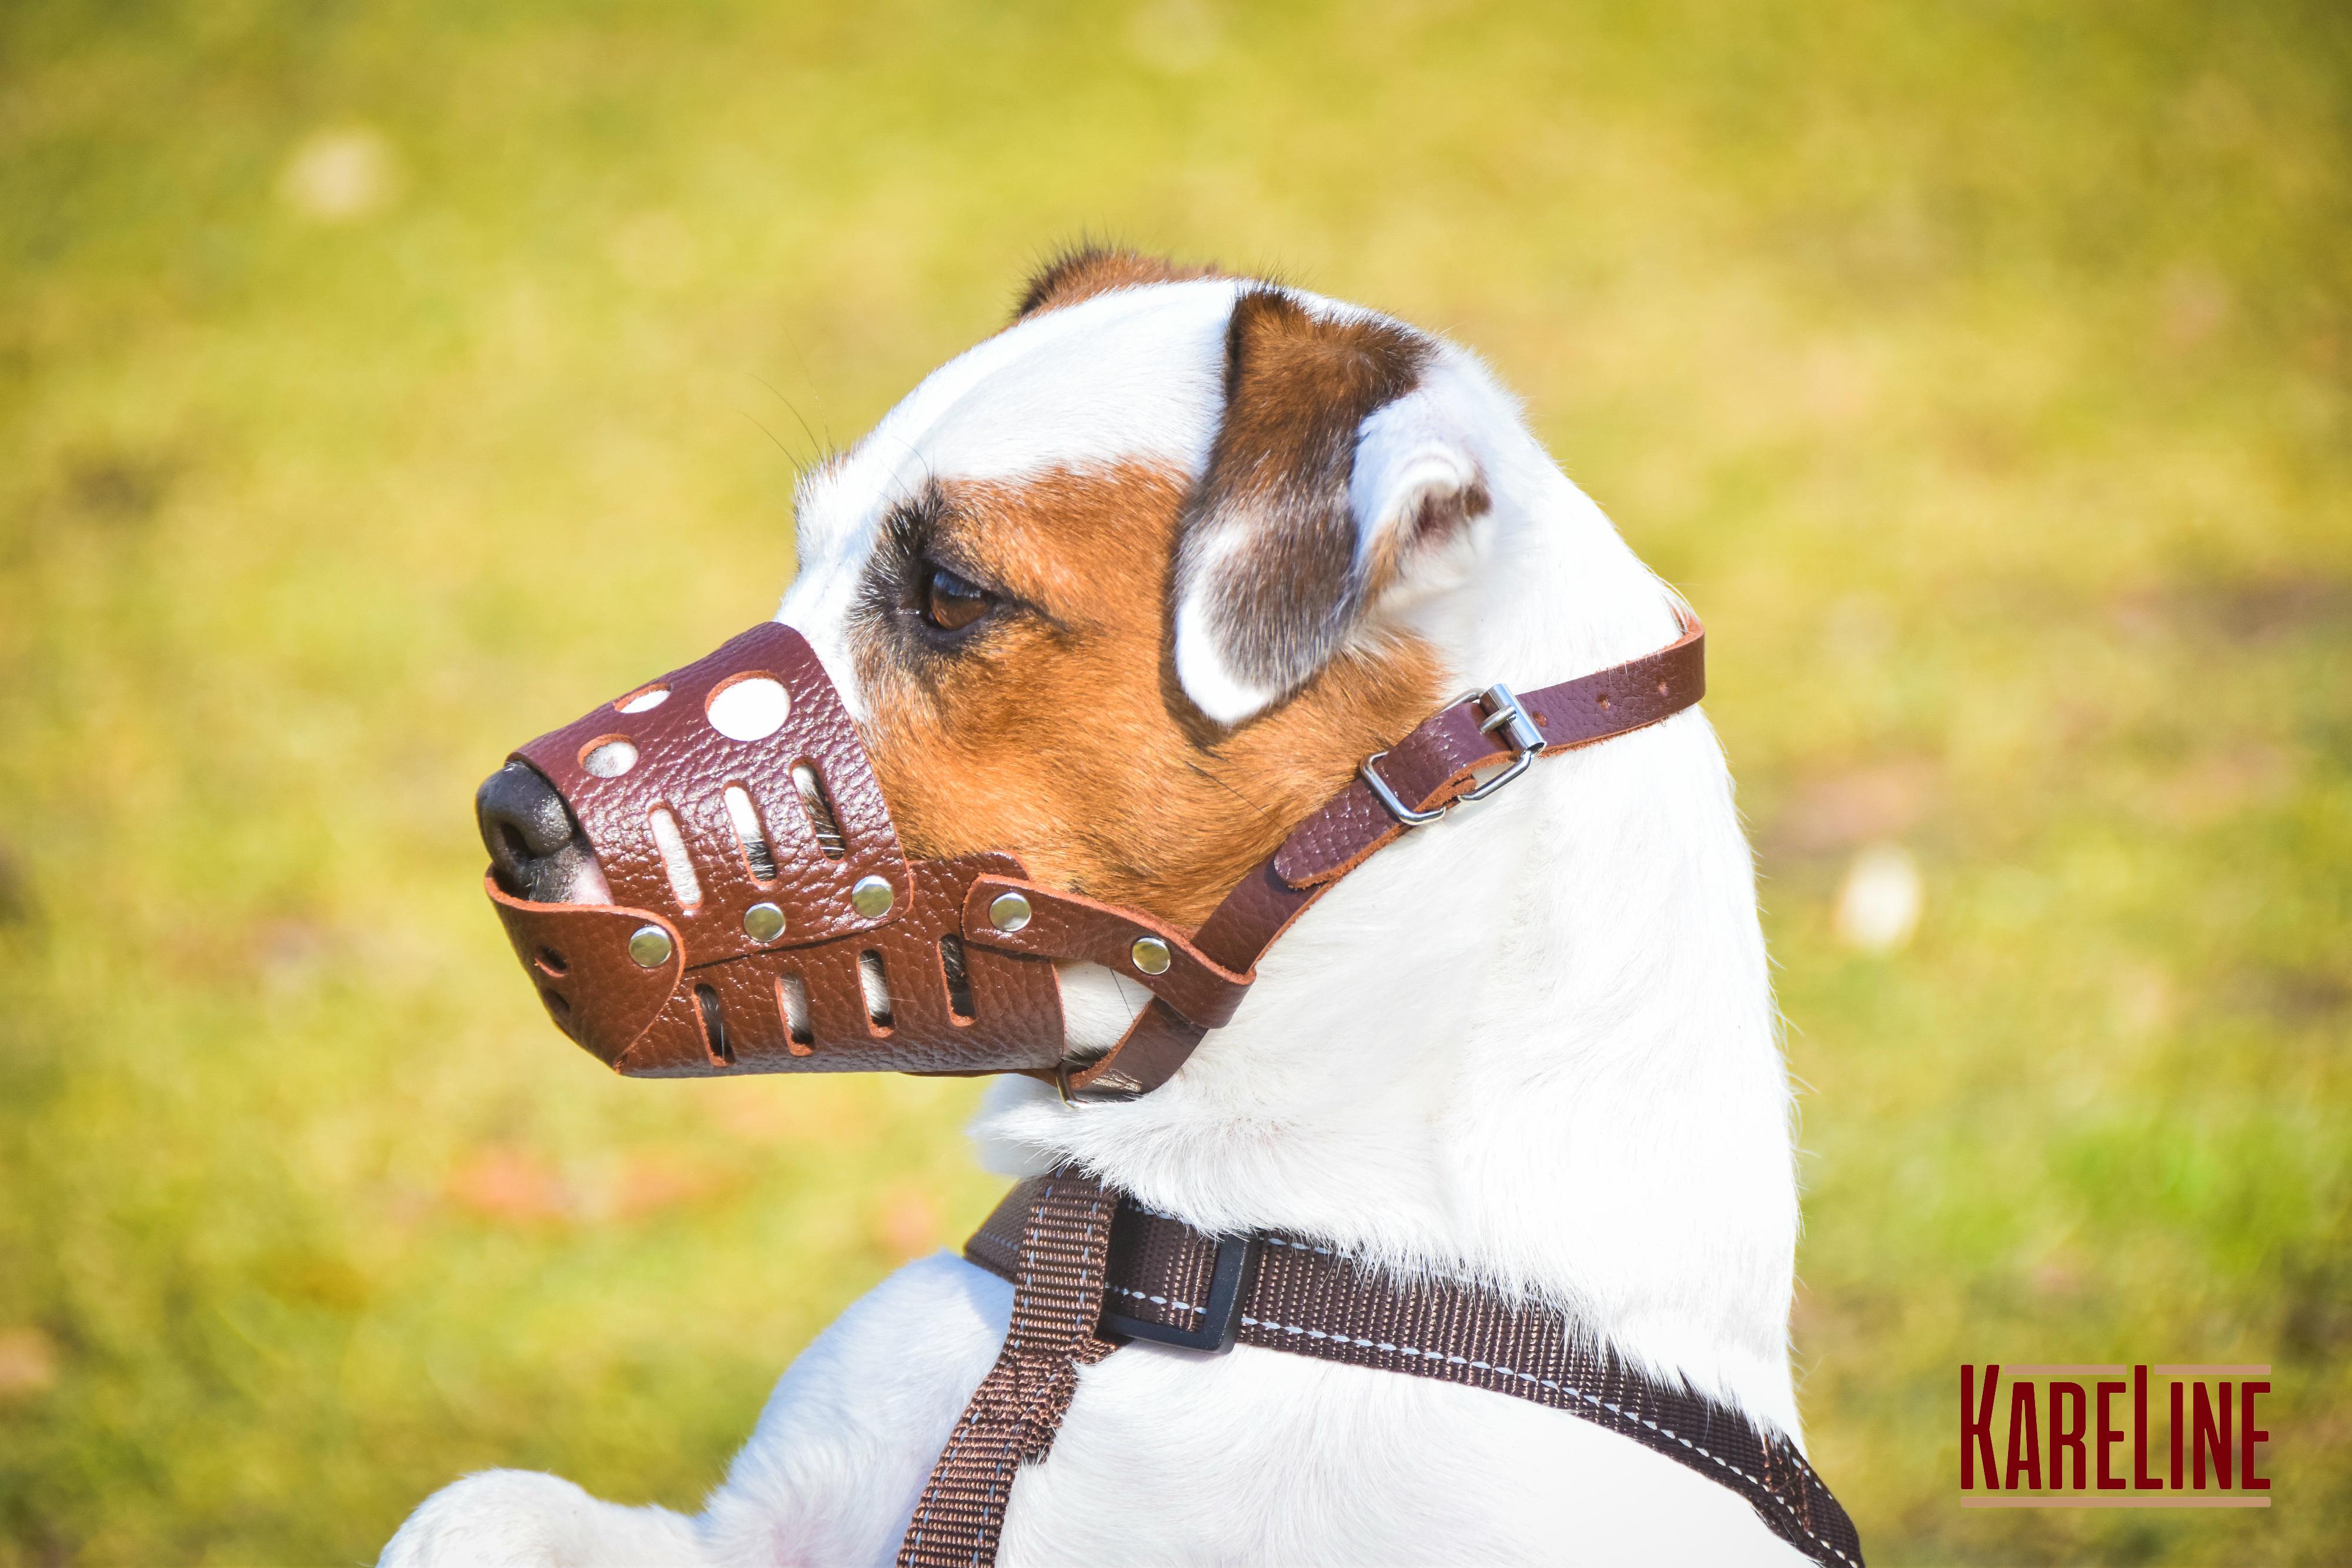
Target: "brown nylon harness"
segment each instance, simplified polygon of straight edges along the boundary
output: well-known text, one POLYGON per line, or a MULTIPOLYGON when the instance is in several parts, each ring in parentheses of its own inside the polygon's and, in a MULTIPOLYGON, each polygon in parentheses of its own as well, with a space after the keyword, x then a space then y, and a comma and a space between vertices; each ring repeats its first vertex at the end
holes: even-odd
POLYGON ((1020 1465, 1044 1458, 1069 1406, 1080 1369, 1138 1340, 1212 1354, 1243 1344, 1487 1389, 1569 1413, 1632 1439, 1735 1491, 1775 1534, 1825 1568, 1863 1568, 1863 1554, 1853 1522, 1787 1437, 1764 1432, 1733 1409, 1634 1370, 1607 1348, 1580 1340, 1557 1311, 1507 1299, 1473 1281, 1437 1275, 1390 1280, 1306 1239, 1269 1233, 1218 1238, 1143 1207, 1067 1167, 1015 1187, 965 1245, 966 1258, 1014 1284, 1012 1326, 998 1359, 971 1399, 931 1476, 900 1547, 898 1568, 979 1568, 994 1561, 1012 1481, 1020 1465))
MULTIPOLYGON (((620 1072, 657 1077, 769 1071, 1024 1072, 1048 1079, 1072 1102, 1134 1099, 1171 1080, 1210 1030, 1233 1018, 1267 948, 1336 882, 1402 835, 1507 786, 1541 758, 1632 733, 1696 704, 1704 693, 1704 629, 1685 615, 1680 638, 1653 654, 1521 696, 1500 685, 1449 705, 1381 754, 1244 878, 1196 931, 1030 881, 1010 854, 917 858, 901 846, 857 731, 816 653, 794 629, 771 622, 514 753, 553 785, 612 890, 612 904, 537 904, 485 879, 517 955, 560 1028, 620 1072), (1053 960, 1091 961, 1144 985, 1152 998, 1110 1051, 1077 1066, 1067 1056, 1053 960), (721 720, 728 693, 747 682, 772 687, 764 730, 721 720)), ((1822 1563, 1861 1564, 1853 1526, 1786 1438, 1763 1435, 1734 1411, 1636 1375, 1606 1348, 1580 1345, 1559 1315, 1454 1280, 1387 1281, 1296 1237, 1207 1238, 1066 1170, 1014 1191, 966 1252, 1015 1284, 1008 1338, 940 1458, 899 1553, 903 1568, 979 1568, 992 1562, 1017 1469, 1048 1452, 1083 1368, 1135 1338, 1210 1353, 1245 1343, 1465 1384, 1543 1403, 1616 1430, 1739 1492, 1775 1531, 1822 1563)))

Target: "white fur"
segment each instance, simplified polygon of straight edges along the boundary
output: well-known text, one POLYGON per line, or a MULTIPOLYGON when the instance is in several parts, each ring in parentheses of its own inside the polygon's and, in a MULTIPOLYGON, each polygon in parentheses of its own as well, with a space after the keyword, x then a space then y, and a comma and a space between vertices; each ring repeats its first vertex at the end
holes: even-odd
MULTIPOLYGON (((1212 1228, 1262 1227, 1318 1235, 1397 1271, 1461 1271, 1558 1307, 1634 1359, 1798 1436, 1785 1335, 1797 1218, 1788 1112, 1749 861, 1721 750, 1703 716, 1691 711, 1639 734, 1548 761, 1491 800, 1410 836, 1343 882, 1270 951, 1241 1010, 1169 1085, 1133 1103, 1069 1107, 1029 1079, 999 1080, 974 1128, 987 1160, 1012 1174, 1076 1158, 1154 1207, 1212 1228)), ((1050 1458, 1020 1472, 1006 1521, 1001 1563, 1779 1563, 1799 1561, 1724 1487, 1585 1421, 1506 1396, 1244 1347, 1219 1358, 1139 1344, 1087 1370, 1050 1458)), ((727 1479, 697 1519, 595 1503, 546 1477, 475 1476, 431 1499, 387 1548, 384 1563, 886 1563, 960 1406, 995 1354, 1010 1303, 1006 1286, 946 1256, 910 1265, 857 1304, 793 1363, 727 1479)), ((1151 453, 1200 468, 1213 428, 1227 284, 1180 284, 1110 295, 1015 328, 940 371, 803 499, 803 571, 782 607, 850 686, 839 629, 879 510, 911 478, 1151 453)), ((1380 606, 1365 637, 1408 626, 1433 641, 1459 683, 1541 686, 1643 653, 1675 637, 1671 598, 1525 430, 1513 402, 1470 356, 1449 348, 1417 393, 1368 423, 1360 517, 1412 486, 1483 475, 1494 510, 1380 606)), ((1077 970, 1064 975, 1074 1040, 1108 1043, 1134 1004, 1077 970)))
POLYGON ((1228 570, 1230 561, 1243 554, 1244 537, 1231 529, 1201 539, 1195 547, 1195 570, 1174 605, 1173 664, 1185 695, 1208 716, 1223 725, 1235 726, 1256 714, 1284 694, 1278 687, 1241 674, 1228 661, 1213 595, 1201 590, 1203 584, 1228 570))
POLYGON ((777 616, 802 630, 839 684, 855 717, 866 717, 841 635, 876 529, 891 505, 916 493, 931 477, 1014 479, 1052 467, 1139 459, 1162 461, 1192 474, 1204 467, 1223 408, 1223 333, 1240 283, 1213 279, 1118 291, 1026 320, 979 344, 936 371, 845 455, 810 473, 796 499, 798 573, 777 616))

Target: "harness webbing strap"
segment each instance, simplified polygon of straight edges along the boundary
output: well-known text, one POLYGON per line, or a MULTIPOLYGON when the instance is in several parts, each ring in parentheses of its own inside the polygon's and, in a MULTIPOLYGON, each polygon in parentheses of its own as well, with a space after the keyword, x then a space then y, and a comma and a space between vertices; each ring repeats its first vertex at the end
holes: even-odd
MULTIPOLYGON (((1471 1281, 1443 1277, 1390 1280, 1331 1250, 1292 1237, 1218 1238, 1095 1189, 1111 1217, 1097 1289, 1102 1328, 1118 1340, 1155 1340, 1209 1348, 1247 1344, 1493 1390, 1566 1412, 1622 1435, 1727 1487, 1749 1503, 1768 1528, 1824 1568, 1862 1568, 1863 1552, 1850 1518, 1786 1436, 1766 1433, 1731 1408, 1638 1372, 1608 1348, 1579 1342, 1557 1311, 1509 1299, 1471 1281)), ((1016 1187, 964 1249, 971 1260, 1016 1283, 1015 1332, 1039 1265, 1033 1259, 1042 1190, 1066 1187, 1072 1178, 1061 1174, 1016 1187)), ((1054 1434, 1023 1428, 1019 1453, 999 1447, 999 1484, 986 1497, 997 1518, 982 1525, 990 1556, 915 1557, 913 1531, 900 1563, 990 1563, 1010 1479, 1019 1458, 1042 1458, 1054 1434)), ((982 1469, 961 1426, 930 1485, 938 1492, 952 1460, 966 1469, 982 1469)), ((1087 1339, 1097 1360, 1113 1343, 1099 1332, 1087 1339)), ((985 1381, 972 1408, 1001 1399, 985 1381)), ((1069 1396, 1063 1391, 1054 1407, 1055 1425, 1069 1396)))
POLYGON ((1004 1272, 1016 1287, 1010 1326, 999 1358, 976 1390, 934 1469, 899 1550, 898 1568, 982 1568, 993 1563, 1010 1489, 1018 1465, 1044 1458, 1069 1406, 1080 1367, 1101 1359, 1117 1346, 1098 1334, 1111 1218, 1118 1200, 1093 1177, 1065 1169, 1015 1189, 1021 1213, 1006 1222, 1014 1238, 1013 1267, 1004 1272))

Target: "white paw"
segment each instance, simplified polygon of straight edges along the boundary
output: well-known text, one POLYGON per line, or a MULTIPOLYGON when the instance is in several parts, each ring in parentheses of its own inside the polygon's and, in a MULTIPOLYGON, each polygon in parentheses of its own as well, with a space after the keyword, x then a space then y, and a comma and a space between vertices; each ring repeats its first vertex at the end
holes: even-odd
POLYGON ((625 1508, 596 1500, 574 1484, 547 1473, 494 1469, 467 1477, 433 1495, 406 1521, 381 1554, 378 1568, 687 1568, 702 1561, 692 1521, 659 1508, 625 1508))

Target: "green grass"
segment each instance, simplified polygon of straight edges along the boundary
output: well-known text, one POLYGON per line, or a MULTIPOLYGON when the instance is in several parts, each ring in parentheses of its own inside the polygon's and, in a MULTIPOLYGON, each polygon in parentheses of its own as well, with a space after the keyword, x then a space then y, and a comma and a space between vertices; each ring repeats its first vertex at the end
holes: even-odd
POLYGON ((693 1505, 795 1350, 900 1257, 954 1237, 991 1199, 956 1136, 974 1090, 907 1080, 618 1082, 547 1029, 477 890, 469 790, 512 742, 766 614, 789 571, 790 449, 853 437, 929 367, 995 326, 1027 266, 1082 229, 1284 274, 1448 331, 1491 356, 1573 473, 1710 620, 1717 723, 1759 841, 1810 1189, 1795 1331, 1813 1448, 1880 1563, 2334 1563, 2352 1546, 2352 30, 2333 5, 1718 4, 1018 6, 244 4, 8 7, 0 34, 0 1563, 365 1560, 419 1497, 469 1466, 550 1466, 613 1498, 693 1505), (2263 1514, 1964 1515, 1954 1504, 1959 1361, 2271 1361, 2276 1507, 2263 1514), (1916 940, 1883 958, 1841 947, 1828 915, 1848 856, 1881 838, 1906 843, 1927 875, 1916 940), (334 224, 306 214, 287 171, 318 135, 362 130, 390 157, 376 209, 334 224))

